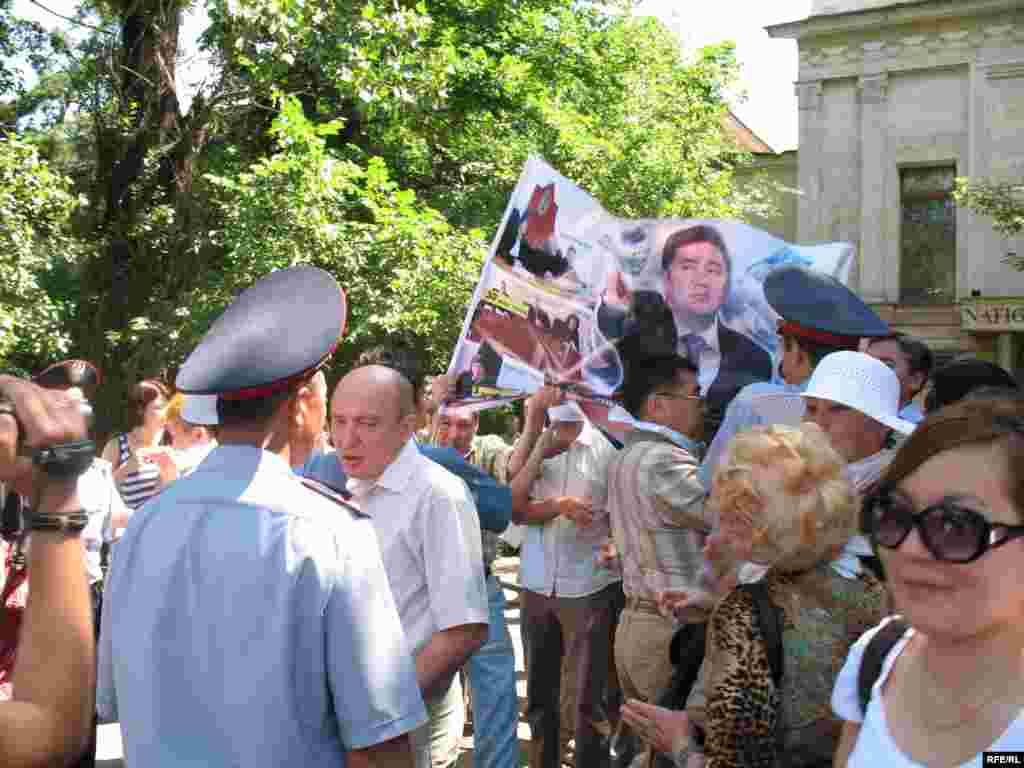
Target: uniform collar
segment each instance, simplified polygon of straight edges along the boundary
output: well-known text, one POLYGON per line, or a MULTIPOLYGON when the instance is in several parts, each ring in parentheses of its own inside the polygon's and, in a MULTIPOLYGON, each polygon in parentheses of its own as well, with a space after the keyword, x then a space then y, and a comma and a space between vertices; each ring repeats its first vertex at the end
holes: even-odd
POLYGON ((223 464, 256 463, 263 467, 289 474, 294 474, 293 470, 285 460, 277 454, 265 450, 255 445, 241 444, 218 444, 209 453, 203 464, 204 467, 213 468, 223 464))

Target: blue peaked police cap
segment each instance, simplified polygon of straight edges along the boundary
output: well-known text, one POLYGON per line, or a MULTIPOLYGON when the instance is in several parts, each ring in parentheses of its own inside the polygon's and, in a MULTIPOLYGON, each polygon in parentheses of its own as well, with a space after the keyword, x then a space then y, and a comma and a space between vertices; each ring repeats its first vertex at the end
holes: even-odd
POLYGON ((847 287, 830 275, 799 265, 787 265, 772 270, 764 279, 764 293, 767 301, 784 320, 779 331, 829 345, 856 349, 860 339, 889 336, 891 332, 888 325, 862 300, 847 287))
POLYGON ((256 399, 272 396, 309 376, 324 364, 334 350, 345 329, 346 301, 343 290, 329 273, 313 266, 298 266, 271 273, 241 293, 216 321, 182 366, 176 378, 176 388, 187 394, 215 394, 226 400, 256 399))

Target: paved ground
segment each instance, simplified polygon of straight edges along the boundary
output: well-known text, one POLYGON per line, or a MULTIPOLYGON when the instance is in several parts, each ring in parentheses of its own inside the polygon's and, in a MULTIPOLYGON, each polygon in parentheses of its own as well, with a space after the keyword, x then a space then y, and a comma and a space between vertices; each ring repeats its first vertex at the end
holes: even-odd
MULTIPOLYGON (((494 569, 502 583, 506 585, 505 593, 508 604, 506 615, 516 654, 517 688, 521 713, 525 705, 525 676, 520 629, 520 614, 516 587, 519 558, 502 558, 495 562, 494 569)), ((124 768, 123 753, 119 724, 108 724, 99 726, 97 750, 97 768, 124 768)), ((520 719, 518 731, 520 745, 521 765, 526 766, 526 748, 530 735, 528 726, 520 719)), ((457 768, 472 768, 472 736, 468 735, 463 741, 463 751, 457 768)))

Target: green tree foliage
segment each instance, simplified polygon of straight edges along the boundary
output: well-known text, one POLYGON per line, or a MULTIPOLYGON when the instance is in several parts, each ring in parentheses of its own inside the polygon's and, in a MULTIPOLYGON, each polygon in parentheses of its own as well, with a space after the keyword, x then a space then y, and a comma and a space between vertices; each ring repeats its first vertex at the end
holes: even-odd
POLYGON ((202 41, 214 64, 202 89, 186 106, 177 90, 177 48, 183 2, 104 0, 78 9, 94 29, 88 37, 56 47, 18 111, 34 119, 32 140, 90 202, 73 218, 78 242, 72 267, 51 281, 57 299, 71 298, 64 329, 75 353, 97 361, 107 374, 103 408, 112 411, 129 383, 143 376, 170 373, 234 294, 274 268, 312 262, 333 272, 348 290, 351 316, 339 366, 366 346, 400 334, 422 348, 437 369, 447 361, 493 232, 526 158, 540 154, 621 216, 741 217, 750 205, 733 187, 732 169, 745 158, 722 135, 724 95, 737 74, 732 46, 725 44, 687 53, 657 20, 630 16, 627 2, 575 0, 440 0, 416 3, 387 0, 207 0, 210 25, 202 41))
MULTIPOLYGON (((988 179, 971 179, 963 177, 957 179, 954 194, 957 203, 977 213, 991 218, 994 229, 1004 237, 1009 238, 1018 236, 1024 233, 1024 181, 1018 179, 1009 181, 988 179)), ((1015 268, 1024 271, 1024 255, 1010 255, 1005 260, 1015 268)))
POLYGON ((7 359, 13 363, 37 356, 55 356, 67 351, 70 341, 65 314, 67 309, 48 287, 56 273, 75 261, 77 244, 70 235, 69 219, 78 202, 70 190, 70 180, 54 172, 31 145, 9 138, 0 140, 0 267, 4 278, 0 286, 0 360, 7 359))

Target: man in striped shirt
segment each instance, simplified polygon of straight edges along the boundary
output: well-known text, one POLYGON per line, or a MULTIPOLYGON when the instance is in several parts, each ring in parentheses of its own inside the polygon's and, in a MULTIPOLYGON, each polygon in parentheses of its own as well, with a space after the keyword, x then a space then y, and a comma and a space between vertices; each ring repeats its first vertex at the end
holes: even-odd
MULTIPOLYGON (((634 418, 634 429, 626 435, 623 449, 610 461, 606 507, 615 546, 620 555, 626 604, 615 637, 615 664, 625 698, 653 702, 669 682, 673 671, 669 656, 669 647, 676 625, 658 611, 658 596, 666 590, 691 592, 705 589, 703 546, 712 524, 705 510, 706 495, 698 477, 700 439, 703 427, 703 406, 696 367, 686 359, 675 355, 646 360, 628 375, 624 387, 624 405, 634 418)), ((688 619, 696 623, 706 620, 701 609, 694 609, 688 619)))

